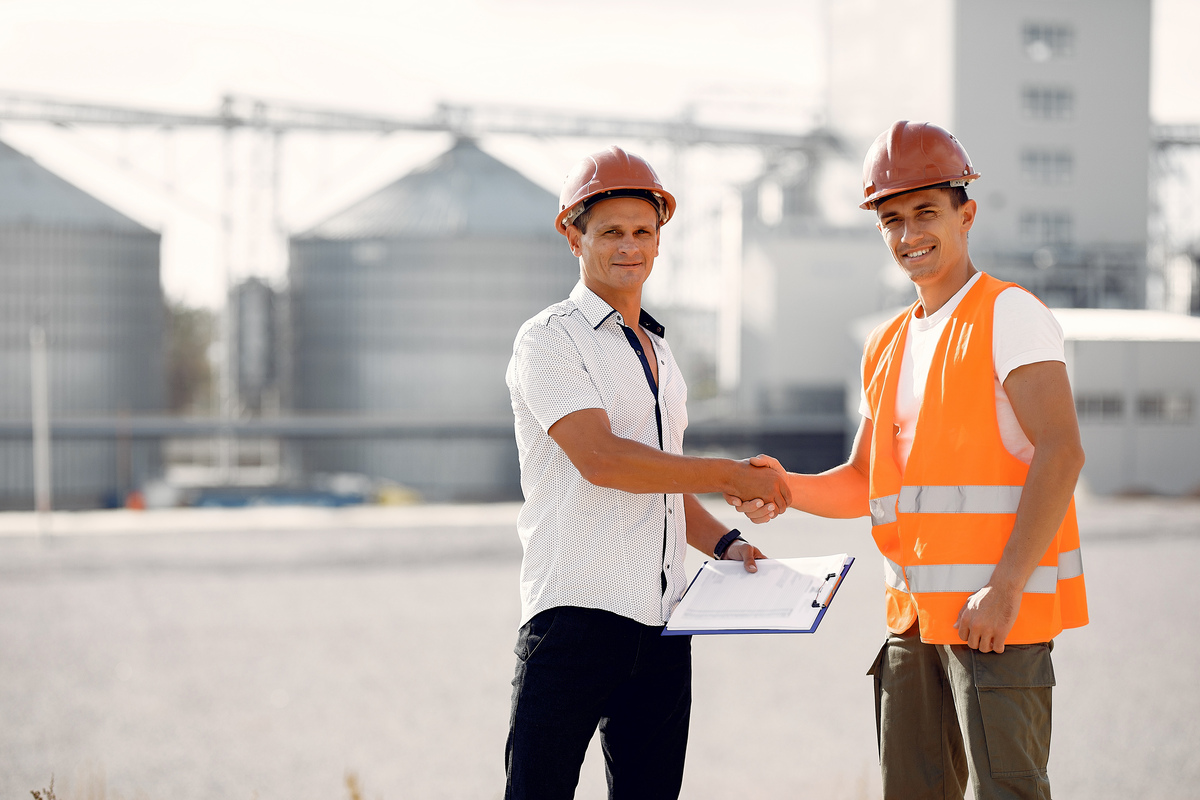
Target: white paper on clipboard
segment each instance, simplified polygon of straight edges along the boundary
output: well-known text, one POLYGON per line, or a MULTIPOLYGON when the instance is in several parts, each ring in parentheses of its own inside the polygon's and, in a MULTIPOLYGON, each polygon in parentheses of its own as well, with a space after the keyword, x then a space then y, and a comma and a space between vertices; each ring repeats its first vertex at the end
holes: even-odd
POLYGON ((757 560, 758 572, 746 572, 741 561, 708 561, 702 566, 669 620, 664 634, 740 633, 764 632, 814 632, 854 559, 846 553, 819 557, 757 560))

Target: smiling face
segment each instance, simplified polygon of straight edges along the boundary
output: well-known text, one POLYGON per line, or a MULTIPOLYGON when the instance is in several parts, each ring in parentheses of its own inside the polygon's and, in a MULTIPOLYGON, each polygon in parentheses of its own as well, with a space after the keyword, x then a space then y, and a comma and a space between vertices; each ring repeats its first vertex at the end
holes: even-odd
POLYGON ((931 188, 893 196, 876 205, 878 228, 898 265, 916 285, 924 302, 926 291, 940 296, 945 289, 951 289, 947 299, 963 286, 974 272, 967 250, 967 235, 973 223, 976 210, 976 201, 968 200, 957 208, 953 208, 951 192, 943 188, 931 188))
POLYGON ((572 224, 566 230, 572 253, 580 258, 582 276, 585 286, 615 308, 632 300, 640 304, 641 287, 650 275, 659 246, 658 210, 647 201, 632 197, 619 197, 600 201, 590 208, 585 233, 572 224))

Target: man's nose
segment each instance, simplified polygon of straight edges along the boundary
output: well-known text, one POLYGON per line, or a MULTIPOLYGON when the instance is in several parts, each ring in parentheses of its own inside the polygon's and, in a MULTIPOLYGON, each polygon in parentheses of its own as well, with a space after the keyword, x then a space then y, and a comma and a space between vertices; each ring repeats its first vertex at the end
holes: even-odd
POLYGON ((914 242, 920 239, 922 234, 921 228, 913 221, 904 221, 903 226, 902 241, 907 243, 914 242))

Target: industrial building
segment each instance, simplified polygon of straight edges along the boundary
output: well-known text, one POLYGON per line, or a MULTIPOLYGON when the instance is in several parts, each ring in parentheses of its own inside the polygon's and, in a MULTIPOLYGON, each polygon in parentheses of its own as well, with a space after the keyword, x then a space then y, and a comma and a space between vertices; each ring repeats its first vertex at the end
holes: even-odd
POLYGON ((850 0, 829 5, 830 45, 829 125, 848 144, 841 156, 774 163, 742 191, 742 280, 741 344, 737 413, 773 426, 790 425, 814 432, 856 428, 861 343, 850 321, 913 301, 916 294, 881 242, 873 213, 859 211, 861 160, 874 138, 897 119, 930 120, 947 128, 961 139, 983 177, 967 189, 980 208, 971 236, 971 254, 977 267, 1028 288, 1053 307, 1143 308, 1145 301, 1150 144, 1149 93, 1149 4, 1107 0, 1092 4, 1021 1, 999 5, 946 0, 926 4, 919 15, 898 15, 881 0, 850 0), (876 73, 883 52, 889 73, 904 80, 883 80, 876 73))
MULTIPOLYGON (((47 344, 49 418, 117 417, 162 411, 165 403, 165 308, 160 282, 160 236, 71 185, 12 148, 0 142, 0 272, 4 277, 0 326, 0 419, 27 421, 31 419, 31 329, 42 329, 47 344)), ((158 441, 121 436, 94 440, 57 440, 51 447, 53 502, 56 508, 90 507, 123 502, 125 493, 140 485, 161 468, 158 441)), ((0 439, 0 509, 32 508, 34 500, 32 434, 0 439)))
POLYGON ((876 231, 868 226, 851 227, 830 222, 819 213, 815 194, 820 165, 809 162, 801 169, 771 169, 741 192, 741 276, 739 365, 733 416, 750 426, 772 433, 757 440, 759 448, 773 454, 793 471, 818 472, 842 462, 851 441, 847 433, 847 376, 861 355, 861 347, 849 334, 848 321, 889 306, 895 294, 881 278, 888 261, 876 231))
POLYGON ((960 138, 983 177, 968 190, 981 206, 970 240, 976 264, 1001 278, 1021 283, 1053 307, 1141 308, 1145 300, 1150 137, 1150 3, 1108 0, 1083 3, 1018 0, 1001 4, 946 0, 923 4, 921 14, 898 14, 883 0, 852 0, 831 4, 830 123, 864 154, 872 139, 896 119, 928 120, 942 125, 960 138), (873 72, 881 62, 898 80, 882 80, 873 72))
POLYGON ((1081 480, 1089 490, 1099 494, 1140 493, 1200 496, 1200 318, 1157 311, 1131 310, 1057 309, 1053 310, 1065 333, 1067 360, 1087 463, 1081 480))
POLYGON ((520 494, 516 448, 511 436, 511 408, 504 375, 517 329, 527 318, 568 294, 578 278, 578 265, 551 224, 558 207, 555 196, 463 138, 442 156, 291 240, 289 281, 293 342, 291 405, 298 413, 327 413, 422 420, 445 424, 505 421, 508 437, 313 441, 301 443, 300 469, 306 474, 351 472, 389 479, 417 490, 427 499, 456 500, 512 499, 520 494))

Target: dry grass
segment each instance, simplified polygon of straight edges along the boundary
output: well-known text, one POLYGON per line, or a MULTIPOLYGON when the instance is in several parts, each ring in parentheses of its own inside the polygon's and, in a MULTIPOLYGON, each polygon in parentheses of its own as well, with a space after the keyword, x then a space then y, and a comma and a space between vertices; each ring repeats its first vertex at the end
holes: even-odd
MULTIPOLYGON (((95 764, 88 764, 77 769, 74 781, 68 780, 56 790, 53 774, 49 785, 46 789, 30 791, 34 800, 125 800, 121 794, 109 790, 106 773, 103 767, 95 764)), ((134 795, 134 800, 148 800, 145 791, 137 790, 134 795)))
POLYGON ((32 790, 31 794, 35 800, 57 800, 54 790, 54 779, 52 774, 48 788, 44 790, 32 790))
MULTIPOLYGON (((347 771, 345 775, 344 780, 348 795, 348 800, 366 800, 366 795, 359 778, 356 772, 351 771, 347 771)), ((376 795, 377 800, 382 800, 382 795, 376 795)))

